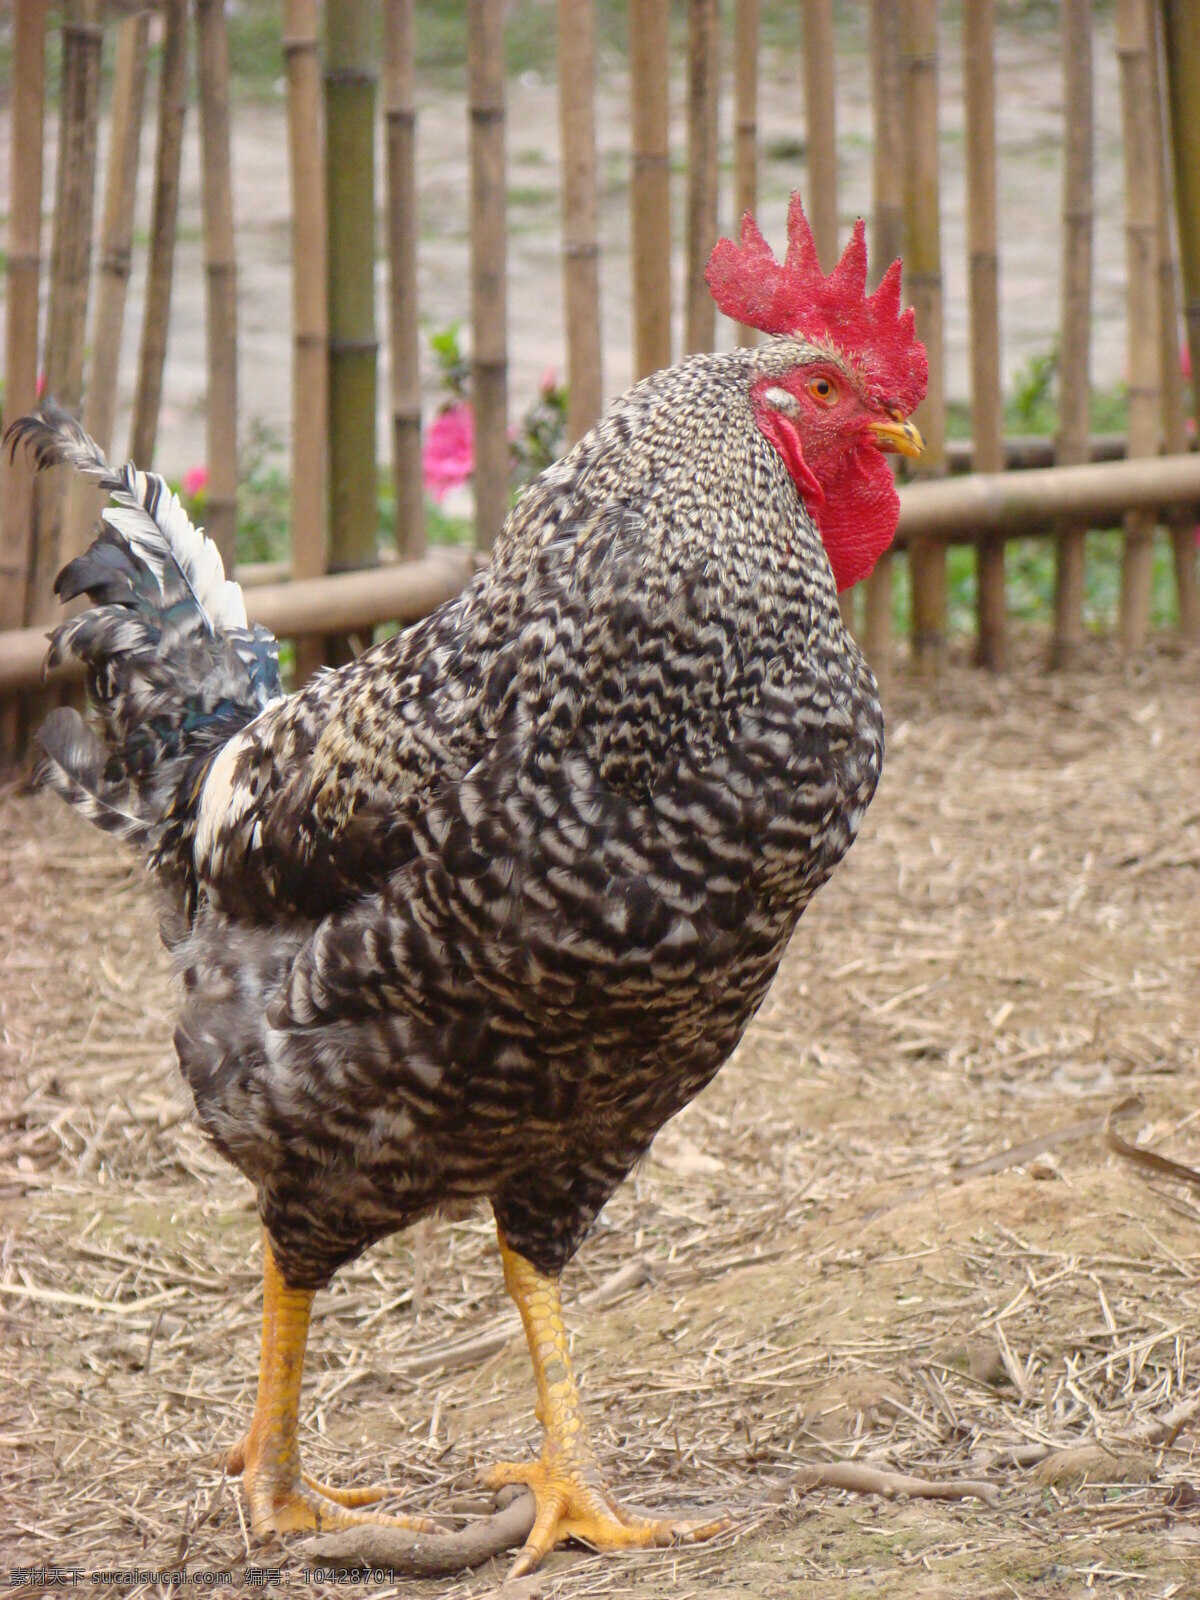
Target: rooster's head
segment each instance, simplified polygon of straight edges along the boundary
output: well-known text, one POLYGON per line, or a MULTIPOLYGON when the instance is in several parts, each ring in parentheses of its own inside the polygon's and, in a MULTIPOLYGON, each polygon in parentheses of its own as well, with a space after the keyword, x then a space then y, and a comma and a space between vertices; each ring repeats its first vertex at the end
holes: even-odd
POLYGON ((867 577, 895 535, 899 504, 890 470, 880 452, 920 455, 924 441, 909 416, 926 394, 928 369, 925 348, 915 336, 913 310, 900 311, 901 262, 894 261, 871 296, 866 295, 867 263, 863 221, 859 220, 838 265, 827 276, 821 272, 812 233, 797 195, 788 208, 788 253, 780 265, 749 213, 743 219, 740 247, 723 238, 712 252, 705 275, 718 307, 731 318, 773 336, 750 392, 756 425, 778 452, 822 536, 839 591, 867 577))

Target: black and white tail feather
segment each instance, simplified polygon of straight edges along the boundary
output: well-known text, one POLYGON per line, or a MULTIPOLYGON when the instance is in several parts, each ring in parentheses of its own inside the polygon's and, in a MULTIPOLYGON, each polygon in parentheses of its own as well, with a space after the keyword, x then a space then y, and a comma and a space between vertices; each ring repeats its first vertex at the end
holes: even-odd
POLYGON ((64 603, 86 593, 93 605, 57 628, 51 636, 47 668, 73 657, 84 663, 96 730, 72 708, 57 708, 37 733, 43 751, 34 779, 52 788, 100 827, 150 851, 151 864, 170 868, 167 840, 178 836, 185 812, 191 811, 213 755, 281 693, 277 641, 262 625, 248 626, 242 589, 227 578, 215 543, 196 527, 163 479, 128 465, 116 470, 74 419, 49 401, 38 412, 13 422, 3 441, 14 451, 19 443, 30 447, 38 470, 62 463, 95 480, 112 495, 95 542, 59 573, 54 590, 64 603))

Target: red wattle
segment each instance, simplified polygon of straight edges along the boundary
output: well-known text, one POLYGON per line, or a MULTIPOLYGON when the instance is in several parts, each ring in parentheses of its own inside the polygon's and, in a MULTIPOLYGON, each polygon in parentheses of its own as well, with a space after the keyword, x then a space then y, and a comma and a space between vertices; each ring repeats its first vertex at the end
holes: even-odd
POLYGON ((806 462, 798 432, 793 422, 778 411, 771 409, 760 413, 759 424, 761 430, 782 457, 811 515, 816 519, 826 500, 825 492, 806 462))

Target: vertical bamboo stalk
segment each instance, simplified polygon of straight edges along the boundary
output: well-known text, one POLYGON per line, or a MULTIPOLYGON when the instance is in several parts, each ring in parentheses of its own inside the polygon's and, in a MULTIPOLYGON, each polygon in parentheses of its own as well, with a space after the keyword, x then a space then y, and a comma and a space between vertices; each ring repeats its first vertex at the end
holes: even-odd
MULTIPOLYGON (((118 31, 111 103, 108 163, 99 247, 96 302, 91 337, 91 355, 83 406, 83 426, 104 450, 110 449, 127 287, 131 264, 131 247, 146 73, 149 12, 140 12, 123 20, 118 31)), ((82 552, 90 540, 104 495, 91 481, 73 473, 68 484, 61 557, 65 562, 82 552)))
POLYGON ((150 247, 142 331, 131 426, 130 455, 145 470, 152 465, 158 425, 169 318, 175 247, 187 81, 187 0, 163 0, 164 29, 161 58, 155 178, 150 247))
POLYGON ((490 550, 506 516, 509 502, 509 452, 507 429, 506 198, 503 0, 468 0, 468 89, 470 122, 471 214, 471 293, 473 340, 472 378, 475 418, 476 458, 476 538, 479 549, 490 550))
POLYGON ((396 545, 401 556, 414 559, 425 551, 425 536, 422 476, 417 263, 418 219, 416 185, 415 31, 416 0, 385 0, 385 120, 388 214, 389 305, 392 420, 392 460, 396 515, 396 545))
MULTIPOLYGON (((1092 0, 1064 0, 1062 41, 1065 135, 1064 145, 1061 338, 1059 366, 1059 423, 1054 461, 1060 465, 1082 465, 1088 458, 1090 379, 1089 366, 1092 299, 1093 195, 1093 119, 1092 0)), ((1059 668, 1075 665, 1082 641, 1085 567, 1085 527, 1079 524, 1063 526, 1057 536, 1053 664, 1059 668)))
MULTIPOLYGON (((1179 346, 1179 288, 1172 238, 1170 211, 1171 163, 1165 94, 1159 46, 1166 43, 1165 30, 1161 40, 1155 32, 1151 50, 1152 101, 1159 125, 1158 240, 1160 295, 1160 378, 1162 389, 1162 429, 1164 450, 1171 454, 1188 450, 1186 409, 1179 346)), ((1200 587, 1197 576, 1197 550, 1193 507, 1174 507, 1167 516, 1172 546, 1180 629, 1186 638, 1200 634, 1200 587)))
MULTIPOLYGON (((758 68, 760 17, 759 0, 735 0, 734 23, 734 119, 735 123, 734 150, 735 219, 755 211, 757 203, 758 127, 758 68)), ((739 345, 755 345, 758 341, 758 330, 739 323, 737 337, 739 345)))
MULTIPOLYGON (((834 31, 832 0, 804 0, 802 11, 803 25, 803 70, 809 198, 808 214, 820 263, 826 271, 831 271, 838 257, 835 68, 834 31)), ((856 591, 852 589, 839 595, 839 609, 846 627, 855 628, 856 591)))
MULTIPOLYGON (((900 75, 900 23, 899 0, 871 0, 869 44, 874 125, 872 177, 873 185, 872 246, 870 255, 872 288, 903 248, 904 214, 902 166, 896 155, 902 147, 902 101, 900 75)), ((893 561, 889 550, 878 559, 874 573, 865 585, 863 626, 865 647, 884 699, 890 694, 893 644, 893 561)))
MULTIPOLYGON (((10 152, 10 212, 8 233, 4 415, 5 425, 31 409, 36 401, 42 204, 47 0, 18 0, 13 23, 10 152)), ((0 629, 9 630, 24 625, 32 540, 32 470, 25 451, 12 458, 4 451, 0 471, 4 491, 0 514, 0 629)), ((17 702, 9 699, 0 706, 0 765, 17 758, 17 702)))
POLYGON ((206 505, 206 530, 217 545, 228 572, 233 571, 236 538, 237 444, 237 303, 229 115, 229 62, 224 0, 195 0, 202 163, 202 197, 207 313, 207 364, 208 386, 207 425, 208 483, 206 505))
POLYGON ((838 258, 835 70, 833 0, 803 0, 803 70, 809 198, 808 216, 823 270, 831 271, 838 258))
MULTIPOLYGON (((991 473, 1003 470, 1003 410, 1001 384, 996 199, 995 60, 995 0, 977 0, 963 9, 963 20, 971 386, 973 471, 991 473)), ((1008 661, 1004 539, 984 538, 977 543, 977 604, 979 661, 989 670, 1003 671, 1008 661)))
POLYGON ((325 72, 328 313, 328 381, 330 568, 335 572, 370 566, 377 560, 376 339, 374 283, 375 232, 374 139, 376 85, 374 43, 377 6, 370 0, 325 8, 326 50, 325 72))
POLYGON ((568 405, 568 441, 573 443, 598 419, 603 399, 600 311, 595 122, 595 0, 558 0, 559 105, 563 179, 563 235, 568 405))
POLYGON ((92 334, 92 348, 83 418, 88 433, 107 451, 111 444, 119 358, 131 261, 131 249, 145 90, 150 14, 144 10, 123 20, 118 29, 111 102, 110 138, 103 217, 101 226, 95 313, 92 334))
MULTIPOLYGON (((1117 0, 1116 37, 1120 68, 1125 178, 1128 367, 1129 373, 1128 455, 1131 459, 1158 453, 1160 316, 1158 266, 1158 121, 1151 108, 1152 85, 1150 55, 1154 40, 1151 0, 1117 0)), ((1120 635, 1123 648, 1130 653, 1142 647, 1149 630, 1152 586, 1154 514, 1139 511, 1126 516, 1120 604, 1120 635)))
POLYGON ((704 279, 708 257, 717 239, 717 171, 718 83, 720 22, 717 0, 689 0, 688 89, 688 154, 686 232, 686 269, 684 353, 711 350, 715 335, 715 304, 704 279))
POLYGON ((1200 79, 1200 8, 1191 0, 1161 0, 1164 29, 1164 49, 1173 157, 1176 212, 1184 293, 1184 310, 1193 374, 1193 399, 1198 424, 1200 420, 1200 100, 1194 90, 1200 79))
MULTIPOLYGON (((901 0, 901 69, 903 120, 905 231, 904 263, 907 294, 916 311, 916 324, 929 358, 929 393, 915 415, 926 441, 926 450, 916 468, 924 476, 942 475, 945 470, 944 358, 940 226, 937 84, 938 80, 938 25, 936 0, 901 0)), ((946 617, 946 560, 944 548, 931 541, 914 539, 909 549, 912 579, 913 663, 918 672, 936 675, 944 662, 946 617)))
POLYGON ((669 0, 629 0, 631 127, 631 242, 634 324, 634 375, 637 380, 671 363, 670 195, 669 146, 669 0))
MULTIPOLYGON (((81 402, 91 260, 97 150, 102 36, 97 0, 75 0, 63 10, 59 145, 45 361, 47 389, 61 405, 78 415, 81 402)), ((63 556, 62 542, 68 475, 58 472, 41 476, 33 489, 36 542, 26 620, 35 623, 51 619, 58 609, 52 585, 63 556)))
MULTIPOLYGON (((328 371, 327 350, 326 214, 321 125, 321 98, 318 38, 318 0, 286 0, 283 47, 286 62, 292 245, 292 303, 293 339, 291 475, 291 568, 294 579, 316 578, 326 571, 325 524, 325 463, 328 371)), ((296 677, 302 683, 325 661, 324 641, 314 635, 296 641, 296 677)))

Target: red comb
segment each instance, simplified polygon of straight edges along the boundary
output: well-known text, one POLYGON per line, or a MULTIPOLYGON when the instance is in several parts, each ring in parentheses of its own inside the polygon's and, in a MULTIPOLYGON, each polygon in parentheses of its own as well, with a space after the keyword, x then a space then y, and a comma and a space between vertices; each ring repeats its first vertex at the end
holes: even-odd
POLYGON ((793 194, 788 211, 788 246, 785 261, 780 265, 749 212, 743 217, 740 247, 729 239, 719 240, 709 259, 705 278, 720 310, 733 319, 772 335, 798 335, 815 340, 828 340, 865 371, 869 385, 881 400, 909 414, 926 394, 928 370, 925 348, 915 336, 914 311, 900 309, 901 261, 893 261, 872 296, 865 295, 867 263, 864 223, 859 218, 838 265, 827 276, 821 272, 812 233, 798 194, 793 194))

